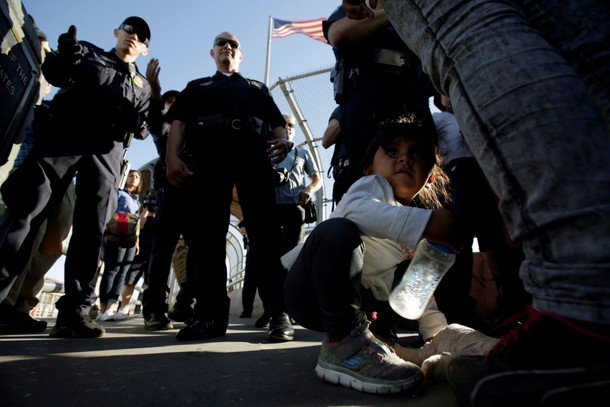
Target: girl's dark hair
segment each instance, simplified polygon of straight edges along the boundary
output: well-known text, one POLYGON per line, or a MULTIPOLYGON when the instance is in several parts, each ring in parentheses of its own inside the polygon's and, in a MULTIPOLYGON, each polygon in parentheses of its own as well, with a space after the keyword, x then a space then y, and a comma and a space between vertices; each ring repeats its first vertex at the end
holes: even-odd
POLYGON ((381 122, 378 126, 376 134, 369 144, 366 150, 362 167, 366 169, 372 163, 379 146, 385 150, 397 139, 408 139, 417 138, 423 141, 425 149, 424 156, 426 168, 434 177, 433 183, 429 184, 418 193, 414 200, 415 205, 431 209, 441 209, 443 204, 449 201, 448 185, 449 181, 448 177, 441 167, 442 159, 438 147, 438 137, 433 122, 426 120, 420 120, 413 112, 399 117, 381 122))

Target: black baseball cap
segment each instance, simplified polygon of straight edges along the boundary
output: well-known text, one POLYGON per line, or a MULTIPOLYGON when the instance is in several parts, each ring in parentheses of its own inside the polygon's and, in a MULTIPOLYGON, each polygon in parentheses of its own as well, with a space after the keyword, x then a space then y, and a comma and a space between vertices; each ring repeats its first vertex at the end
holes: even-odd
POLYGON ((151 35, 150 29, 148 25, 145 20, 139 17, 135 16, 127 17, 119 27, 119 29, 124 29, 129 32, 135 32, 138 36, 139 40, 143 43, 148 46, 150 41, 151 35), (130 27, 129 31, 125 28, 130 27))

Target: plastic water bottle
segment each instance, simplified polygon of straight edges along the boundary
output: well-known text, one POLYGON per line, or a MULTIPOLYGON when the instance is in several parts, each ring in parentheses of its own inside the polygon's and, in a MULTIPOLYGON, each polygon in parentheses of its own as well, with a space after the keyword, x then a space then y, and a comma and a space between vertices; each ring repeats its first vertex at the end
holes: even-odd
POLYGON ((455 261, 456 254, 448 247, 422 239, 417 246, 414 256, 400 282, 392 291, 389 298, 389 304, 396 313, 409 320, 416 320, 421 317, 442 278, 455 261))

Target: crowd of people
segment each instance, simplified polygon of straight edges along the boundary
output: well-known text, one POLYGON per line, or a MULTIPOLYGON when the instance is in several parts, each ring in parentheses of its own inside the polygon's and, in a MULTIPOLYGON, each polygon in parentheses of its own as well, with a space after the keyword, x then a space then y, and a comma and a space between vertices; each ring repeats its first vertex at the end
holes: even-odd
MULTIPOLYGON (((331 114, 322 146, 333 149, 333 212, 304 236, 304 207, 321 187, 321 172, 308 149, 293 144, 295 116, 281 113, 265 84, 239 73, 243 57, 240 39, 229 31, 214 36, 209 54, 217 71, 189 82, 184 90, 161 93, 159 60, 151 59, 143 76, 135 63, 139 55, 147 55, 152 30, 141 17, 128 17, 114 31, 116 46, 108 51, 78 39, 75 25, 59 36, 57 50, 46 48, 42 71, 45 81, 62 89, 50 102, 31 151, 0 187, 6 208, 0 231, 0 300, 5 301, 30 273, 43 230, 48 233, 53 215, 74 188, 78 198, 73 204, 72 234, 66 254, 65 293, 56 304, 59 313, 51 337, 102 337, 106 321, 123 318, 129 310, 116 308, 123 290, 123 307, 131 294, 122 286, 135 281, 129 267, 141 248, 140 236, 127 245, 107 240, 107 223, 116 211, 139 215, 138 229, 149 225, 144 274, 143 319, 147 330, 173 330, 172 321, 185 323, 175 336, 180 341, 202 341, 225 336, 229 325, 230 299, 227 290, 226 241, 234 189, 239 198, 248 245, 246 271, 249 293, 257 289, 265 310, 257 325, 266 326, 269 343, 295 340, 294 324, 325 333, 315 370, 320 379, 368 393, 393 393, 417 390, 427 379, 446 380, 463 406, 540 405, 557 393, 586 399, 610 390, 610 288, 608 281, 610 236, 609 137, 610 6, 599 0, 565 3, 552 0, 504 2, 461 0, 342 0, 322 26, 337 61, 332 76, 336 108, 331 114), (420 318, 406 321, 389 305, 388 298, 409 265, 418 242, 424 239, 447 246, 456 253, 457 262, 446 274, 420 318), (131 172, 121 186, 123 151, 151 133, 159 152, 155 180, 158 206, 153 217, 138 200, 139 172, 131 172), (470 293, 475 236, 488 256, 500 293, 494 320, 477 315, 470 293), (181 236, 187 248, 178 302, 169 311, 168 284, 172 255, 181 236), (238 159, 219 172, 209 172, 210 152, 230 151, 238 159), (399 334, 404 327, 419 332, 419 343, 404 345, 399 334), (201 190, 213 195, 204 212, 191 205, 201 190), (98 293, 93 283, 101 257, 106 265, 98 293), (98 298, 102 309, 96 321, 89 314, 98 298), (431 97, 441 112, 431 113, 431 97), (93 119, 100 127, 85 127, 93 119)), ((0 332, 13 333, 27 325, 32 333, 47 328, 23 317, 12 301, 1 305, 0 332), (10 321, 20 321, 13 329, 1 330, 10 321)), ((252 316, 251 293, 244 302, 242 317, 252 316)))

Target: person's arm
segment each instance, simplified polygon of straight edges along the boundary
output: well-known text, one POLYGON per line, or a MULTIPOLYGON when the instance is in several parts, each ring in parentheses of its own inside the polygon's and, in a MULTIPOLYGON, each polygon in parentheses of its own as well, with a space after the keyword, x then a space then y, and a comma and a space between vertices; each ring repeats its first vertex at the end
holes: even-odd
POLYGON ((161 86, 159 79, 160 68, 159 65, 158 60, 153 58, 148 62, 146 73, 146 77, 150 85, 151 90, 150 103, 147 120, 149 131, 152 135, 155 142, 161 137, 163 126, 163 112, 164 106, 162 101, 161 86))
POLYGON ((322 140, 322 145, 326 150, 330 147, 335 144, 340 134, 341 129, 340 128, 340 124, 339 120, 335 118, 331 118, 323 135, 322 140))
POLYGON ((317 191, 321 188, 322 184, 322 178, 319 172, 315 172, 310 174, 311 182, 300 192, 299 197, 299 203, 304 206, 311 198, 315 193, 317 191))
POLYGON ((286 134, 284 125, 280 126, 273 127, 273 135, 274 139, 267 142, 270 146, 267 150, 267 154, 273 164, 276 164, 282 161, 286 158, 288 153, 293 148, 293 143, 289 142, 286 134))
POLYGON ((85 53, 85 49, 77 39, 77 28, 72 24, 67 32, 60 35, 58 39, 58 44, 57 51, 47 53, 41 69, 45 78, 51 85, 62 88, 69 87, 72 83, 74 73, 85 53))
POLYGON ((448 245, 455 251, 459 251, 462 240, 457 237, 459 230, 455 224, 455 218, 449 210, 433 210, 394 204, 390 203, 395 201, 392 189, 388 181, 380 176, 374 175, 360 178, 343 197, 331 216, 340 216, 350 219, 356 224, 363 234, 373 237, 393 240, 408 247, 414 248, 421 239, 425 238, 437 243, 448 245))
POLYGON ((181 187, 185 185, 189 177, 190 177, 194 174, 183 161, 179 158, 179 154, 184 142, 184 134, 186 127, 186 123, 179 120, 173 120, 171 125, 167 142, 167 150, 165 159, 167 168, 166 173, 168 181, 174 186, 181 187))
POLYGON ((331 24, 328 30, 328 40, 333 47, 339 49, 343 47, 357 44, 362 40, 381 29, 385 27, 390 23, 383 7, 373 10, 373 16, 366 19, 357 20, 346 17, 338 20, 331 24))
POLYGON ((377 7, 379 0, 369 0, 370 9, 366 4, 364 0, 342 0, 342 7, 346 10, 347 16, 351 19, 359 20, 367 18, 372 18, 374 14, 373 10, 377 7))

